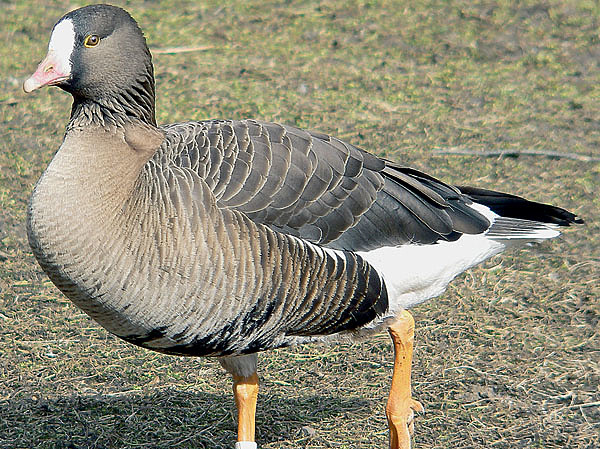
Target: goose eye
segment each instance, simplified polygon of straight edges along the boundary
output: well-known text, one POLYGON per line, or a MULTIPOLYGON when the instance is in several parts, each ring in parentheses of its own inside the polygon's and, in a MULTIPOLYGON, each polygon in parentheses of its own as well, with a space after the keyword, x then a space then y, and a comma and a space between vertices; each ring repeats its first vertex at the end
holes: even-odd
POLYGON ((100 39, 98 35, 92 34, 93 35, 88 35, 84 40, 84 46, 88 48, 95 47, 100 41, 100 39))

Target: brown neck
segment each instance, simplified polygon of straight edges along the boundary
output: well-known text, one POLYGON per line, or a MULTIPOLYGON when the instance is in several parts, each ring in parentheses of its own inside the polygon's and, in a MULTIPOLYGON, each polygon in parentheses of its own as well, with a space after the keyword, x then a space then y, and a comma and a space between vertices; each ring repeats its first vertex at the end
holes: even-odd
POLYGON ((141 169, 149 158, 147 154, 141 154, 135 151, 125 142, 122 133, 77 131, 71 131, 66 136, 62 146, 49 167, 44 177, 52 174, 62 177, 64 184, 60 186, 71 191, 62 192, 62 198, 74 200, 73 206, 85 209, 89 206, 104 208, 111 206, 119 207, 130 193, 141 169))
POLYGON ((36 186, 32 196, 29 211, 28 223, 32 237, 51 241, 72 232, 85 233, 87 228, 97 233, 120 213, 123 206, 129 198, 144 164, 150 159, 162 141, 162 131, 141 125, 133 128, 119 128, 115 131, 107 131, 99 127, 69 130, 59 150, 36 186))

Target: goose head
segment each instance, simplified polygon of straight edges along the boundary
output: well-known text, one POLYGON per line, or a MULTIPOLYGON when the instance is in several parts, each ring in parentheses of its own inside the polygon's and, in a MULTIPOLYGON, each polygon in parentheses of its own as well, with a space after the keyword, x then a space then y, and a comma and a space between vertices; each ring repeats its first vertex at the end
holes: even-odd
POLYGON ((25 82, 23 86, 24 91, 28 93, 45 86, 57 86, 74 96, 75 104, 80 103, 92 102, 110 110, 125 109, 127 115, 141 116, 143 120, 154 124, 154 81, 152 61, 143 33, 133 18, 124 10, 115 6, 99 4, 87 6, 67 13, 53 27, 46 56, 35 71, 25 82), (128 114, 129 107, 133 112, 128 114))

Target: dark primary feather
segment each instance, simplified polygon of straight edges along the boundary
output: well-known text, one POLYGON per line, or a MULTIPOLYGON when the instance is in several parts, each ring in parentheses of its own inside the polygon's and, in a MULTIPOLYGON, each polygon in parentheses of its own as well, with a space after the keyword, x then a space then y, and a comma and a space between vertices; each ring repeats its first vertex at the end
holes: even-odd
POLYGON ((203 178, 213 192, 220 207, 242 212, 255 222, 269 226, 273 229, 333 248, 357 251, 368 250, 383 246, 397 246, 408 242, 425 244, 441 240, 454 240, 464 233, 482 233, 490 226, 488 220, 467 205, 472 202, 457 189, 421 172, 384 160, 340 140, 320 133, 308 132, 289 126, 250 120, 240 121, 213 120, 164 126, 167 133, 166 142, 156 156, 166 167, 172 165, 191 170, 203 178))
POLYGON ((500 192, 467 186, 459 186, 459 190, 473 200, 488 207, 497 214, 504 217, 524 220, 535 221, 563 226, 567 226, 573 223, 581 224, 585 221, 572 213, 562 208, 546 204, 530 201, 517 196, 500 192))

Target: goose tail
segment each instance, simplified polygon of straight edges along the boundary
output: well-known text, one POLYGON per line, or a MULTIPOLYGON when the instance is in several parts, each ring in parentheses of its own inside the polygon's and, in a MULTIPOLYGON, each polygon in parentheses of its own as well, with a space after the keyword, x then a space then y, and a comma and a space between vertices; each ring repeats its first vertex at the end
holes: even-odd
POLYGON ((583 219, 568 211, 559 207, 527 200, 518 196, 490 190, 459 185, 458 189, 475 203, 470 206, 480 210, 492 221, 492 225, 486 232, 486 237, 495 240, 514 241, 538 241, 556 237, 560 235, 559 228, 584 223, 583 219))

